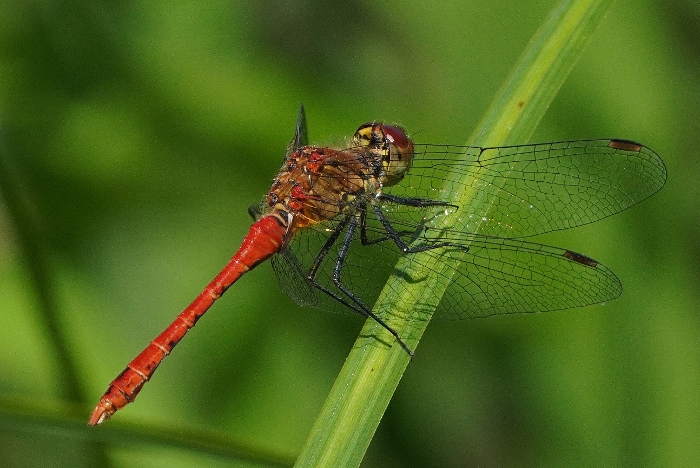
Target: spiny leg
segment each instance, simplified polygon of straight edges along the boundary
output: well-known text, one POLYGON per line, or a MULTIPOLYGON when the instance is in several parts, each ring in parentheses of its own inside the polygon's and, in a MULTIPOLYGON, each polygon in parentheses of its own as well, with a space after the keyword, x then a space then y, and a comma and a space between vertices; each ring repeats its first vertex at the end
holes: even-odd
POLYGON ((342 269, 350 246, 355 235, 360 218, 360 215, 355 215, 348 223, 346 234, 339 250, 332 276, 332 279, 336 287, 355 304, 362 314, 373 319, 394 336, 399 344, 411 357, 415 354, 410 350, 399 334, 382 319, 371 311, 363 302, 342 283, 341 278, 342 269))
POLYGON ((375 215, 382 225, 389 239, 393 240, 396 245, 402 252, 407 254, 421 252, 451 246, 454 244, 447 242, 440 242, 428 245, 420 245, 413 247, 409 246, 401 237, 400 233, 393 227, 391 223, 386 217, 380 206, 373 201, 372 200, 371 205, 375 215))
POLYGON ((374 313, 354 294, 341 283, 340 276, 349 248, 357 229, 359 215, 355 213, 348 213, 344 219, 338 224, 331 235, 326 241, 312 264, 307 275, 307 280, 316 288, 360 315, 374 320, 394 336, 399 344, 411 357, 414 353, 408 347, 395 330, 390 327, 387 323, 374 313), (315 280, 321 263, 327 256, 331 248, 338 240, 342 231, 347 228, 347 230, 336 259, 332 279, 335 285, 346 297, 342 297, 315 280))
POLYGON ((383 193, 374 198, 378 200, 388 201, 394 203, 407 206, 420 207, 440 206, 451 207, 458 209, 458 206, 447 202, 426 198, 402 197, 383 193))
POLYGON ((342 221, 338 224, 324 244, 314 260, 306 275, 307 281, 315 288, 321 291, 355 312, 365 317, 371 317, 372 314, 367 313, 366 308, 358 308, 358 306, 347 301, 346 299, 331 291, 323 285, 316 281, 316 277, 320 266, 323 261, 327 256, 332 246, 336 243, 342 232, 354 216, 352 213, 348 213, 342 221))
POLYGON ((315 279, 318 269, 330 250, 331 247, 336 243, 338 238, 353 216, 352 213, 348 213, 338 224, 325 242, 321 249, 314 260, 307 274, 307 280, 313 284, 316 284, 315 279))
MULTIPOLYGON (((391 223, 383 216, 377 216, 382 224, 387 235, 374 239, 369 239, 366 228, 366 205, 364 205, 361 212, 362 216, 360 221, 361 231, 361 241, 362 245, 366 246, 375 244, 390 240, 394 241, 404 253, 414 253, 410 250, 404 250, 406 243, 397 243, 396 239, 404 235, 411 235, 415 233, 407 230, 403 231, 397 231, 392 228, 388 229, 385 227, 391 223), (394 235, 389 234, 390 230, 394 235)), ((457 209, 457 205, 452 204, 442 201, 424 198, 417 198, 401 197, 382 193, 375 197, 376 200, 385 201, 401 205, 415 207, 433 207, 437 206, 450 207, 457 209)), ((420 226, 417 226, 416 232, 420 230, 420 226)), ((376 201, 371 204, 376 206, 376 201)))

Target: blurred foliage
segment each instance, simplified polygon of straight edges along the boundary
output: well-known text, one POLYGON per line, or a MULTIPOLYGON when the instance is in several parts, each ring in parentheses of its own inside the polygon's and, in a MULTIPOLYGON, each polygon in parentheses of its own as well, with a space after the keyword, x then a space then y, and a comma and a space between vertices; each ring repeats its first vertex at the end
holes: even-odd
MULTIPOLYGON (((0 397, 23 399, 42 409, 68 403, 82 405, 85 419, 110 380, 181 310, 232 255, 250 223, 246 210, 266 192, 292 133, 299 101, 306 105, 312 142, 341 143, 360 123, 377 118, 402 124, 421 142, 463 143, 553 1, 501 2, 498 7, 475 2, 372 2, 171 1, 131 2, 30 0, 0 5, 0 309, 0 397)), ((611 136, 639 140, 660 153, 669 168, 669 182, 660 194, 627 212, 594 225, 544 237, 543 241, 586 253, 610 266, 624 281, 625 295, 607 305, 557 313, 431 324, 386 413, 364 462, 366 466, 690 466, 699 465, 700 399, 699 241, 700 158, 694 135, 700 134, 700 5, 693 0, 619 1, 613 6, 532 139, 538 141, 611 136)), ((268 266, 262 266, 234 287, 168 359, 134 405, 119 413, 109 425, 152 423, 164 427, 201 427, 280 453, 297 454, 362 322, 355 318, 300 309, 281 293, 268 266)), ((226 466, 227 458, 163 444, 109 443, 101 428, 76 432, 55 425, 16 423, 17 417, 0 404, 0 465, 18 466, 226 466)))

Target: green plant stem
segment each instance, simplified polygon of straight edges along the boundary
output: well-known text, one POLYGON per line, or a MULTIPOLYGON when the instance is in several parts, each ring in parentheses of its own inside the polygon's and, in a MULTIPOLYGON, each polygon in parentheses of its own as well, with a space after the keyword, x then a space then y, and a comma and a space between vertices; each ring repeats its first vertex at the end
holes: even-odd
MULTIPOLYGON (((317 419, 296 463, 297 467, 318 466, 358 467, 410 359, 391 335, 372 320, 368 320, 346 361, 317 419)), ((486 146, 494 146, 526 141, 546 111, 612 0, 573 0, 561 2, 551 13, 532 39, 468 143, 486 146)), ((458 264, 418 253, 402 258, 396 269, 404 274, 391 277, 375 305, 374 312, 385 317, 389 325, 396 330, 410 348, 415 349, 458 264), (423 278, 420 282, 410 282, 405 278, 423 278)), ((477 193, 470 191, 451 201, 458 205, 490 202, 477 193)), ((435 227, 449 227, 450 217, 445 217, 444 225, 435 227)))

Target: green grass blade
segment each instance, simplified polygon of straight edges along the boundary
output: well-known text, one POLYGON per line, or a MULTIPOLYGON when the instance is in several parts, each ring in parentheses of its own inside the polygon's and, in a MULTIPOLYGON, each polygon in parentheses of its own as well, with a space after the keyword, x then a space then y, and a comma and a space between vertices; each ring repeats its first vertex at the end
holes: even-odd
MULTIPOLYGON (((167 448, 217 456, 224 460, 252 465, 276 467, 292 465, 293 459, 291 454, 228 437, 216 431, 188 426, 133 424, 115 421, 97 430, 88 426, 85 421, 85 405, 0 396, 0 430, 7 434, 31 434, 35 435, 50 434, 68 441, 82 441, 96 445, 107 445, 127 448, 148 447, 167 448)), ((104 461, 89 466, 110 466, 104 461)))
MULTIPOLYGON (((71 350, 65 328, 61 324, 58 302, 53 289, 54 280, 47 258, 39 222, 31 216, 30 198, 19 174, 15 169, 6 143, 0 144, 0 204, 4 204, 13 223, 15 233, 27 271, 27 278, 31 285, 37 302, 40 322, 43 327, 42 334, 46 339, 56 363, 54 374, 58 383, 57 393, 67 401, 84 404, 87 400, 79 378, 79 373, 74 354, 71 350)), ((99 443, 93 443, 83 451, 86 458, 91 459, 94 464, 105 467, 111 466, 103 446, 99 443)))
MULTIPOLYGON (((358 466, 362 459, 386 408, 410 359, 392 336, 373 321, 368 320, 335 383, 299 457, 296 466, 358 466)), ((607 0, 576 0, 563 2, 555 8, 535 35, 468 143, 484 145, 501 145, 516 142, 525 142, 543 116, 611 2, 607 0)), ((390 278, 375 306, 375 312, 383 315, 409 346, 415 348, 448 285, 450 274, 458 265, 445 262, 439 264, 433 257, 417 254, 402 258, 396 269, 407 274, 390 278), (411 284, 404 279, 411 277, 425 280, 411 284), (413 265, 422 265, 419 270, 413 265)), ((464 193, 455 201, 457 205, 489 202, 479 198, 479 193, 464 193)))
POLYGON ((40 323, 45 327, 41 334, 46 337, 57 365, 56 378, 62 382, 58 390, 66 400, 78 403, 86 403, 86 398, 80 380, 74 357, 71 352, 65 332, 60 323, 59 308, 52 286, 54 282, 50 270, 38 221, 31 216, 30 196, 12 162, 7 145, 3 144, 0 148, 0 203, 4 204, 13 223, 14 230, 27 271, 27 279, 33 287, 40 316, 40 323))
POLYGON ((572 69, 590 37, 602 19, 613 0, 587 0, 569 1, 565 0, 552 11, 546 21, 535 34, 508 78, 505 82, 468 143, 484 146, 495 146, 522 143, 526 142, 536 127, 572 69))

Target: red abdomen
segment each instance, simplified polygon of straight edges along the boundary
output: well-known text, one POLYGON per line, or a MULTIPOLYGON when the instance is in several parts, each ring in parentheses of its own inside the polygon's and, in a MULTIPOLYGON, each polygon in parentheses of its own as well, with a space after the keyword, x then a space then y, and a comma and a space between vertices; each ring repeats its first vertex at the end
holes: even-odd
POLYGON ((261 218, 252 225, 240 248, 224 268, 204 289, 190 305, 157 337, 145 348, 110 385, 93 412, 88 424, 97 426, 117 411, 133 401, 143 386, 150 378, 160 363, 219 297, 238 279, 245 273, 277 252, 282 245, 287 228, 284 220, 275 214, 269 214, 261 218))

